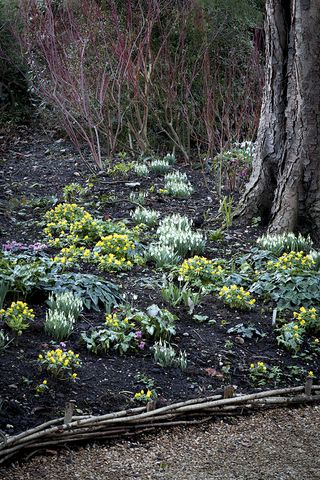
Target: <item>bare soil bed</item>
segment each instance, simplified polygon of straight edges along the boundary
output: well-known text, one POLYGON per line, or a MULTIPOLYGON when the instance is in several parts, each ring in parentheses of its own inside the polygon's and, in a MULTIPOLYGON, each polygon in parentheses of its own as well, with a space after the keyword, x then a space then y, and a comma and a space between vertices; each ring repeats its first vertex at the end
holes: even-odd
MULTIPOLYGON (((317 372, 319 365, 318 358, 293 358, 288 352, 278 347, 272 325, 270 306, 258 301, 254 311, 241 313, 227 308, 211 294, 205 297, 195 312, 212 320, 216 324, 198 323, 193 320, 184 306, 173 309, 179 319, 174 343, 178 348, 187 352, 188 366, 186 372, 176 368, 165 369, 155 364, 151 353, 147 348, 142 352, 121 356, 113 352, 98 356, 89 353, 83 343, 79 343, 80 333, 102 323, 105 312, 85 312, 67 343, 68 347, 79 353, 83 363, 78 381, 73 383, 50 380, 50 389, 46 395, 35 396, 35 387, 44 379, 37 367, 37 355, 49 346, 50 339, 43 329, 46 308, 45 297, 40 294, 27 300, 37 316, 29 329, 1 355, 0 384, 0 429, 9 434, 16 433, 63 414, 66 401, 75 399, 78 414, 101 414, 133 406, 132 395, 143 387, 135 378, 138 372, 152 378, 158 393, 160 404, 207 395, 221 391, 225 384, 237 385, 238 392, 247 392, 255 390, 248 377, 248 366, 252 362, 262 361, 271 366, 280 366, 282 373, 279 385, 286 386, 304 382, 306 376, 292 375, 292 365, 317 372), (228 333, 228 329, 240 323, 253 325, 266 335, 262 338, 241 339, 237 335, 228 333)), ((54 132, 42 133, 21 127, 13 138, 5 132, 1 133, 5 140, 0 167, 0 245, 13 240, 25 243, 44 240, 40 224, 44 212, 50 208, 55 197, 61 199, 63 185, 76 181, 85 185, 86 172, 73 148, 54 132)), ((186 214, 200 227, 211 221, 211 228, 216 228, 220 221, 213 223, 218 210, 218 201, 213 192, 212 177, 201 170, 177 164, 176 168, 187 173, 195 189, 194 195, 188 200, 169 199, 156 193, 150 194, 147 205, 160 211, 162 216, 175 212, 186 214)), ((86 208, 105 218, 119 219, 128 218, 133 205, 126 202, 133 188, 131 182, 139 182, 138 188, 150 189, 150 185, 161 186, 162 178, 156 175, 142 180, 130 173, 127 178, 98 176, 86 208)), ((140 308, 155 304, 167 307, 158 288, 163 273, 154 270, 150 265, 135 266, 130 272, 119 276, 102 274, 106 278, 118 284, 122 292, 140 308)), ((254 225, 229 228, 221 242, 208 241, 206 252, 208 258, 222 257, 229 258, 236 253, 247 253, 263 229, 254 225)), ((159 469, 157 478, 192 478, 196 477, 170 477, 159 469)), ((85 266, 81 272, 99 273, 91 267, 85 266)), ((204 435, 211 435, 216 427, 214 423, 204 435)), ((88 475, 68 478, 107 478, 100 476, 92 477, 88 475)), ((178 439, 184 434, 177 430, 173 437, 178 439)), ((247 453, 254 458, 254 454, 248 448, 247 453)), ((202 478, 232 478, 210 476, 202 478)), ((265 387, 273 387, 272 382, 265 387)), ((230 433, 234 427, 229 425, 230 433)))

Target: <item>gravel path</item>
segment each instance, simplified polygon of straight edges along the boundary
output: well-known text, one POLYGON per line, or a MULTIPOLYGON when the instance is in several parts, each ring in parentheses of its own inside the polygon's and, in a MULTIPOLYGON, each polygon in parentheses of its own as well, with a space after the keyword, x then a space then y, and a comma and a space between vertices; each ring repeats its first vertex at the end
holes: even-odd
POLYGON ((108 446, 90 446, 76 450, 69 449, 50 455, 35 457, 23 465, 0 470, 0 480, 126 480, 130 479, 211 480, 270 480, 313 480, 320 479, 320 405, 312 408, 275 410, 240 419, 231 419, 227 422, 220 421, 199 427, 179 428, 162 431, 156 435, 141 436, 135 441, 124 441, 108 446))

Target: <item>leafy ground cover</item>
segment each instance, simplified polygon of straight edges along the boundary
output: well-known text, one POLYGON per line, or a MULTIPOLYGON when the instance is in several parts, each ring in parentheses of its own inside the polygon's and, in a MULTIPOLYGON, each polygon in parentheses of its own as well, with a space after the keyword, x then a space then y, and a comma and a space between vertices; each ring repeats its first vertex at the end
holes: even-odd
POLYGON ((131 159, 123 152, 105 165, 104 172, 88 178, 71 146, 52 132, 44 135, 21 128, 16 137, 7 140, 0 167, 1 232, 0 277, 0 399, 0 429, 10 433, 17 432, 62 414, 66 401, 75 400, 77 413, 106 413, 153 400, 161 404, 209 394, 231 383, 242 392, 278 385, 292 385, 303 382, 309 374, 316 380, 319 373, 320 289, 319 257, 316 248, 309 239, 293 236, 266 238, 257 218, 243 228, 233 224, 232 215, 238 196, 236 188, 237 171, 227 169, 225 192, 234 194, 219 201, 215 191, 224 183, 215 181, 213 165, 207 162, 191 167, 178 163, 172 154, 158 158, 131 159))

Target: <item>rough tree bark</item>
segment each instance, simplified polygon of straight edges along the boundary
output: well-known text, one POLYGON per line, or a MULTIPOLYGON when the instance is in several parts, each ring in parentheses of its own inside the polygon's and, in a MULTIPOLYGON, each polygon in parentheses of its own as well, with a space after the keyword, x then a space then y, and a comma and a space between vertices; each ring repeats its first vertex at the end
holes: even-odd
POLYGON ((269 224, 269 232, 276 233, 300 230, 308 231, 319 240, 320 236, 320 0, 267 0, 266 9, 266 80, 262 108, 252 175, 241 203, 240 214, 249 216, 260 214, 263 220, 269 224))

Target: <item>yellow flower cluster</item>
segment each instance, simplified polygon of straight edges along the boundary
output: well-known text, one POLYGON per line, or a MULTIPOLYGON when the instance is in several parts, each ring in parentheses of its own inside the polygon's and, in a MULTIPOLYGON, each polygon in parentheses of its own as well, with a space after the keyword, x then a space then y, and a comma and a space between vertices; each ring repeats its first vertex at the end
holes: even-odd
POLYGON ((250 368, 251 370, 255 370, 260 373, 265 373, 267 370, 267 368, 263 361, 259 362, 258 361, 256 366, 254 363, 252 363, 250 364, 250 368))
POLYGON ((318 316, 316 308, 312 308, 306 309, 306 308, 302 306, 299 310, 299 312, 295 312, 293 313, 294 319, 298 322, 300 326, 310 330, 319 331, 320 329, 320 320, 318 316))
POLYGON ((266 264, 270 270, 286 270, 301 271, 311 269, 315 263, 311 256, 306 254, 302 251, 298 252, 292 251, 289 253, 285 253, 280 257, 279 257, 277 261, 270 261, 266 264))
POLYGON ((5 319, 7 319, 14 316, 22 320, 32 320, 36 317, 35 316, 33 312, 33 309, 29 309, 27 303, 20 301, 16 301, 18 302, 12 302, 10 307, 9 307, 5 310, 6 309, 1 309, 0 311, 0 315, 5 317, 5 319))
POLYGON ((237 309, 244 310, 252 308, 256 301, 253 297, 252 299, 250 292, 244 290, 244 288, 236 285, 231 285, 230 287, 226 286, 222 287, 222 288, 219 292, 219 296, 229 307, 237 309))
POLYGON ((302 306, 299 310, 299 312, 294 312, 293 315, 296 320, 299 321, 301 325, 305 325, 306 321, 305 322, 305 317, 310 317, 310 319, 315 320, 317 317, 317 311, 315 308, 311 308, 307 310, 306 309, 306 308, 302 306))
POLYGON ((216 279, 221 277, 224 271, 220 265, 216 265, 212 260, 208 260, 207 258, 198 256, 193 257, 188 259, 183 262, 179 271, 179 275, 181 276, 183 280, 188 281, 200 280, 207 283, 210 282, 214 282, 216 279))
POLYGON ((78 375, 72 371, 81 365, 81 362, 79 358, 79 354, 75 354, 73 350, 64 351, 60 348, 56 348, 58 349, 48 351, 44 355, 40 354, 38 356, 38 360, 41 365, 45 367, 47 371, 62 379, 70 378, 75 379, 78 375))
POLYGON ((107 236, 101 237, 101 240, 96 244, 95 249, 99 249, 101 253, 107 254, 112 253, 118 254, 120 252, 126 252, 135 248, 134 242, 129 239, 128 235, 124 234, 113 233, 107 236))
POLYGON ((128 270, 132 268, 133 264, 131 260, 128 260, 124 257, 118 257, 113 254, 109 254, 105 256, 95 256, 95 257, 99 262, 99 266, 102 270, 106 270, 112 272, 120 271, 124 270, 128 270))
POLYGON ((114 314, 106 314, 105 318, 105 322, 108 327, 112 327, 117 328, 119 325, 119 319, 117 314, 116 313, 114 314))
MULTIPOLYGON (((79 261, 91 261, 97 263, 101 269, 114 272, 131 269, 133 265, 133 260, 139 263, 139 256, 133 255, 135 247, 134 241, 129 238, 130 233, 122 222, 115 224, 111 222, 105 222, 101 220, 96 220, 87 212, 83 208, 73 204, 65 204, 59 205, 45 214, 47 222, 45 232, 49 239, 48 243, 56 247, 63 247, 59 253, 52 260, 63 265, 69 265, 79 261), (113 233, 106 235, 105 232, 112 231, 116 229, 122 233, 113 233)), ((138 229, 133 232, 138 234, 138 229)))
POLYGON ((47 381, 48 380, 44 379, 41 384, 39 384, 36 388, 36 393, 38 394, 42 394, 49 388, 47 384, 47 381))
POLYGON ((32 321, 35 317, 32 309, 29 309, 27 303, 20 301, 12 302, 9 308, 0 310, 0 316, 9 328, 14 331, 16 335, 20 336, 29 326, 29 321, 32 321))
POLYGON ((70 224, 70 233, 67 239, 70 243, 79 244, 77 243, 87 244, 91 241, 96 241, 99 237, 101 233, 102 227, 101 222, 94 219, 92 217, 88 212, 85 212, 83 218, 70 224))
POLYGON ((66 203, 64 204, 60 204, 53 209, 50 210, 44 215, 47 222, 44 231, 48 238, 48 244, 55 246, 60 246, 62 240, 70 234, 70 229, 71 225, 77 222, 87 222, 92 219, 92 216, 81 207, 75 204, 70 204, 66 203))
POLYGON ((142 401, 147 401, 151 399, 153 395, 153 393, 149 388, 146 392, 143 390, 142 390, 139 392, 135 393, 134 398, 135 400, 142 401))
POLYGON ((130 269, 133 265, 130 257, 135 248, 134 241, 130 240, 127 234, 122 234, 114 233, 107 236, 101 237, 101 241, 97 242, 93 250, 93 257, 102 270, 115 271, 130 269))
POLYGON ((105 322, 108 327, 115 330, 121 329, 121 330, 133 327, 136 325, 133 323, 129 323, 129 319, 126 317, 123 319, 119 318, 117 313, 113 313, 115 314, 106 314, 105 318, 105 322))
POLYGON ((83 246, 79 247, 75 245, 70 245, 72 246, 62 248, 58 255, 53 258, 53 261, 59 263, 63 265, 69 265, 74 263, 80 260, 84 261, 85 260, 89 260, 92 258, 92 254, 91 250, 83 246))

